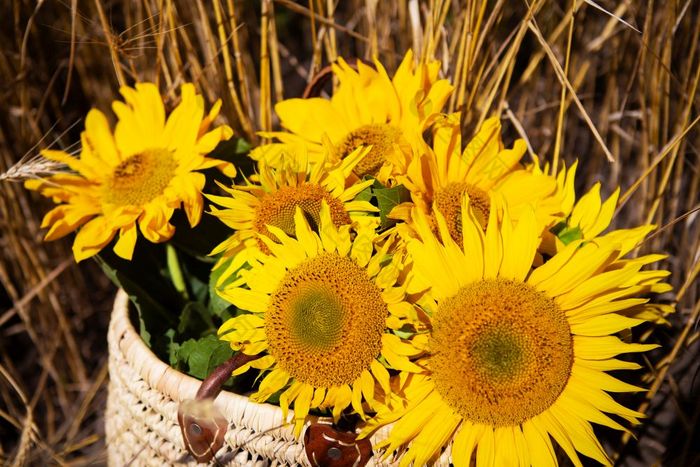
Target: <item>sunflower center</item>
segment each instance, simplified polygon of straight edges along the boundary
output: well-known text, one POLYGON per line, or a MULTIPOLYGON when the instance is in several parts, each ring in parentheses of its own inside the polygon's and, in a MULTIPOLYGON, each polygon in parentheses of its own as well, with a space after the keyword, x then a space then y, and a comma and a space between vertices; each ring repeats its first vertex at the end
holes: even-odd
POLYGON ((462 223, 461 204, 465 191, 469 196, 470 200, 470 204, 480 225, 485 231, 490 213, 490 201, 488 193, 478 187, 462 182, 454 182, 436 191, 434 198, 434 202, 437 208, 444 216, 450 233, 454 241, 458 243, 462 243, 462 223))
POLYGON ((462 287, 456 295, 442 302, 435 314, 433 334, 430 343, 433 356, 429 359, 436 390, 453 410, 472 422, 498 426, 517 425, 547 410, 561 394, 569 378, 573 360, 573 345, 569 326, 564 314, 552 299, 524 283, 501 279, 488 279, 462 287))
POLYGON ((400 139, 400 131, 394 127, 387 124, 370 124, 362 126, 347 134, 338 146, 337 150, 341 158, 345 158, 360 146, 372 146, 370 152, 354 167, 354 173, 361 178, 367 175, 376 176, 381 167, 400 139))
POLYGON ((379 354, 381 350, 381 340, 388 311, 380 290, 371 280, 365 271, 350 258, 330 253, 307 260, 289 271, 271 297, 271 303, 265 315, 265 328, 270 353, 281 367, 297 380, 318 387, 330 387, 353 383, 379 354))
MULTIPOLYGON (((311 227, 319 226, 322 203, 324 199, 330 208, 331 219, 336 227, 352 223, 351 219, 340 200, 334 197, 324 188, 316 184, 307 183, 297 186, 285 186, 265 196, 261 201, 255 215, 254 228, 259 234, 270 235, 266 225, 272 225, 278 227, 291 237, 295 234, 294 214, 297 206, 301 207, 311 227)), ((266 250, 264 244, 260 243, 261 249, 266 250)))
POLYGON ((312 284, 307 284, 303 292, 295 296, 289 305, 293 309, 290 329, 293 340, 304 346, 324 350, 330 349, 337 344, 341 336, 344 325, 343 321, 346 317, 341 303, 333 293, 321 284, 312 284))
POLYGON ((103 196, 106 203, 114 204, 119 206, 130 205, 142 206, 162 194, 173 178, 175 174, 178 164, 170 151, 160 148, 153 148, 133 155, 121 162, 114 170, 111 177, 105 184, 103 196))

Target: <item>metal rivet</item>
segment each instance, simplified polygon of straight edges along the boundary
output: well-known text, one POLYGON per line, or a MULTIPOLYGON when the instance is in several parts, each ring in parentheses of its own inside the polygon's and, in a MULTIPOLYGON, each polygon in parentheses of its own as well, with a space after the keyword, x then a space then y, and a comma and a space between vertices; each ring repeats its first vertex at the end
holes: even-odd
POLYGON ((335 447, 330 447, 327 452, 328 457, 332 459, 337 460, 341 458, 342 454, 341 450, 339 448, 335 447))
POLYGON ((190 434, 195 435, 200 435, 202 432, 202 428, 196 423, 191 423, 189 427, 190 434))

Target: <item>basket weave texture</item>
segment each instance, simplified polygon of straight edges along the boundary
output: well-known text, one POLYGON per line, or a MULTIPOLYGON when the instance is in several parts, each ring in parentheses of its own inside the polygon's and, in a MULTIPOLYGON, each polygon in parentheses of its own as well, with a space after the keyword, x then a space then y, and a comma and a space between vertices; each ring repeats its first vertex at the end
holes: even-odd
MULTIPOLYGON (((177 418, 179 401, 194 398, 201 381, 179 372, 160 360, 144 343, 129 319, 129 300, 125 291, 119 291, 116 298, 108 332, 110 377, 106 416, 106 431, 108 466, 129 466, 198 465, 185 448, 177 418)), ((310 465, 302 444, 293 436, 292 425, 284 423, 283 413, 277 405, 252 403, 247 397, 223 390, 215 399, 215 405, 229 422, 224 445, 209 465, 244 466, 248 467, 310 465)), ((398 459, 393 456, 386 461, 379 460, 384 453, 376 451, 366 466, 398 466, 398 459)), ((435 462, 436 466, 450 465, 450 448, 448 447, 435 462)), ((388 435, 389 426, 377 431, 371 439, 373 446, 388 435)))
MULTIPOLYGON (((177 371, 157 358, 141 339, 129 319, 129 302, 127 294, 120 290, 116 298, 109 328, 109 372, 110 378, 106 417, 106 429, 108 460, 109 466, 131 466, 197 465, 185 448, 177 418, 179 401, 194 398, 201 381, 177 371)), ((267 404, 252 403, 246 397, 222 390, 215 403, 229 422, 224 445, 215 457, 219 464, 234 466, 307 465, 306 455, 302 445, 294 439, 290 425, 285 426, 280 407, 267 404)))

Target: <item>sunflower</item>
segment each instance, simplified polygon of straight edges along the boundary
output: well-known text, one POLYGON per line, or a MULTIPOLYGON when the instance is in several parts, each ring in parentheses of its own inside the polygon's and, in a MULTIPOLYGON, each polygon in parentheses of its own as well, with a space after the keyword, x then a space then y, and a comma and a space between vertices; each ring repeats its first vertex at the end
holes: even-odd
POLYGON ((61 204, 46 214, 41 227, 50 227, 44 240, 56 240, 78 229, 73 246, 74 257, 78 262, 96 254, 119 233, 113 249, 118 256, 131 260, 137 239, 137 223, 145 239, 156 243, 168 240, 175 232, 169 221, 175 209, 183 206, 191 227, 199 223, 203 209, 202 192, 206 176, 196 171, 217 166, 230 176, 236 175, 234 167, 226 162, 205 157, 221 141, 233 135, 231 129, 224 125, 208 131, 221 106, 218 101, 205 117, 202 97, 196 94, 193 84, 184 84, 181 89, 181 102, 166 119, 164 105, 157 87, 150 83, 139 83, 133 88, 125 86, 120 91, 126 102, 115 101, 112 107, 119 120, 113 133, 104 114, 94 108, 88 113, 84 131, 81 135, 82 149, 78 159, 63 151, 45 150, 41 154, 48 159, 66 164, 73 172, 56 174, 48 178, 27 181, 26 186, 61 204))
MULTIPOLYGON (((551 255, 562 250, 571 242, 577 240, 587 241, 599 238, 603 241, 611 242, 619 244, 620 256, 624 256, 640 245, 644 238, 655 229, 655 225, 648 224, 629 229, 617 229, 606 232, 614 216, 620 192, 618 187, 607 200, 603 201, 600 194, 601 184, 597 183, 576 202, 572 200, 570 208, 565 210, 565 215, 556 222, 546 233, 540 249, 551 255)), ((674 311, 674 307, 666 304, 652 303, 645 303, 620 312, 625 315, 650 321, 654 321, 658 324, 668 324, 664 317, 674 311)), ((650 293, 663 293, 671 290, 671 286, 660 281, 671 273, 667 271, 651 270, 643 273, 647 278, 650 293)))
POLYGON ((209 199, 223 208, 211 206, 211 213, 236 232, 212 251, 212 255, 222 254, 221 264, 229 258, 236 257, 235 261, 228 263, 229 268, 237 269, 256 246, 268 253, 267 247, 258 235, 269 235, 268 224, 279 228, 292 237, 295 231, 294 214, 297 206, 318 226, 322 202, 328 203, 333 224, 338 227, 357 221, 369 224, 376 223, 377 217, 368 215, 378 211, 369 201, 355 200, 356 195, 372 184, 372 180, 361 182, 351 172, 367 153, 367 149, 358 149, 341 161, 325 163, 326 152, 321 164, 310 163, 305 146, 289 146, 285 149, 291 152, 280 167, 274 169, 264 161, 258 162, 258 173, 255 177, 256 182, 247 181, 244 185, 221 188, 229 195, 225 196, 206 195, 209 199))
MULTIPOLYGON (((549 230, 556 235, 550 241, 549 252, 553 253, 562 249, 573 240, 590 240, 601 236, 613 220, 620 192, 618 187, 604 202, 601 197, 601 184, 598 182, 585 194, 577 201, 573 200, 568 207, 549 230)), ((654 225, 649 224, 630 229, 615 230, 602 236, 609 236, 621 243, 622 255, 626 254, 638 245, 649 233, 655 229, 654 225)), ((571 169, 575 170, 575 166, 571 169)))
POLYGON ((433 327, 427 347, 429 355, 417 362, 426 368, 426 373, 408 376, 406 384, 407 402, 382 411, 368 425, 364 435, 382 425, 396 421, 387 439, 376 447, 387 449, 386 455, 408 443, 400 465, 423 465, 436 457, 451 440, 451 458, 455 466, 469 466, 474 454, 477 465, 557 465, 550 434, 576 465, 581 465, 577 452, 608 465, 612 464, 593 432, 591 422, 622 430, 626 429, 608 413, 635 424, 642 415, 617 403, 607 392, 628 392, 642 390, 610 376, 606 371, 638 368, 637 364, 613 358, 621 353, 646 351, 657 346, 624 342, 613 334, 644 322, 616 313, 646 301, 633 296, 650 290, 643 266, 659 260, 660 254, 622 260, 619 242, 575 240, 539 268, 531 268, 541 234, 533 212, 523 214, 516 224, 505 211, 501 223, 492 211, 485 233, 467 195, 463 203, 463 241, 458 245, 450 235, 448 223, 439 212, 435 212, 440 240, 434 234, 426 214, 416 208, 415 217, 419 238, 410 240, 407 248, 413 260, 413 279, 408 291, 429 290, 432 302, 425 308, 433 327))
POLYGON ((560 187, 554 177, 545 174, 540 168, 537 160, 526 167, 520 162, 526 151, 526 143, 521 139, 516 140, 510 149, 505 148, 501 135, 501 125, 499 119, 494 117, 486 120, 463 151, 462 147, 459 112, 435 119, 432 147, 425 146, 422 154, 410 161, 405 174, 396 175, 397 181, 410 189, 412 201, 398 206, 391 212, 391 217, 402 220, 412 227, 411 211, 416 205, 422 212, 431 214, 433 207, 440 210, 447 221, 451 235, 456 242, 461 243, 461 204, 463 195, 467 193, 480 225, 485 228, 490 213, 493 195, 498 194, 507 203, 512 218, 518 219, 522 211, 535 204, 538 223, 544 228, 556 218, 562 216, 567 193, 573 189, 573 176, 565 177, 560 187))
POLYGON ((240 309, 249 311, 226 321, 218 331, 221 339, 230 341, 231 349, 260 357, 236 370, 235 375, 254 368, 264 371, 258 389, 250 398, 261 403, 280 391, 279 401, 286 417, 290 404, 294 406, 295 435, 299 435, 309 409, 331 409, 335 420, 349 406, 361 416, 365 417, 365 409, 376 410, 390 392, 390 381, 387 367, 402 371, 421 371, 409 358, 420 353, 419 347, 391 332, 416 313, 412 304, 407 301, 401 280, 404 254, 392 252, 390 241, 379 247, 374 247, 375 232, 369 227, 353 229, 348 225, 336 227, 331 217, 331 207, 323 200, 318 233, 312 230, 301 208, 297 207, 294 215, 296 239, 270 224, 268 228, 280 243, 261 235, 270 252, 269 256, 260 252, 250 262, 250 269, 244 269, 237 278, 216 291, 220 296, 240 309))
MULTIPOLYGON (((412 151, 421 144, 421 135, 432 117, 441 111, 452 91, 452 85, 446 80, 437 79, 441 63, 436 61, 415 66, 413 55, 409 50, 392 79, 378 60, 374 61, 375 69, 358 60, 357 71, 341 58, 333 66, 333 70, 340 83, 330 100, 322 98, 288 99, 274 106, 282 126, 288 132, 269 132, 262 135, 276 138, 284 144, 293 144, 303 142, 310 145, 313 154, 321 152, 324 144, 329 144, 338 158, 345 158, 360 146, 372 146, 371 152, 355 167, 356 174, 361 178, 366 175, 376 176, 384 185, 394 170, 401 171, 412 155, 412 151)), ((279 161, 280 150, 274 150, 275 145, 251 152, 253 158, 268 158, 268 162, 279 161)))

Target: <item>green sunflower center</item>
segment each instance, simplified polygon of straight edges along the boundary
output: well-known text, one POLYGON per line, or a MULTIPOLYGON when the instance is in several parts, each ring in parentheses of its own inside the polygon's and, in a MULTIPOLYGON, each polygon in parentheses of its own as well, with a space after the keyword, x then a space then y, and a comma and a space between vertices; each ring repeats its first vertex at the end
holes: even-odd
POLYGON ((318 387, 330 387, 353 383, 381 352, 381 340, 388 311, 380 290, 363 269, 350 258, 329 253, 305 261, 288 272, 272 295, 270 305, 265 315, 265 330, 269 345, 269 351, 280 367, 297 380, 318 387))
POLYGON ((435 205, 445 218, 450 233, 454 241, 458 243, 462 243, 462 224, 461 203, 465 192, 469 195, 470 203, 477 220, 485 231, 490 213, 490 201, 488 193, 478 187, 462 182, 451 183, 435 192, 434 199, 435 205))
POLYGON ((322 284, 311 284, 306 285, 302 292, 296 295, 290 303, 292 314, 290 330, 293 340, 306 347, 324 350, 330 349, 340 341, 344 327, 344 321, 347 317, 341 303, 335 295, 322 284))
POLYGON ((473 343, 472 350, 477 364, 489 378, 496 380, 506 380, 517 375, 524 362, 524 346, 523 340, 509 329, 496 328, 488 330, 473 343))
POLYGON ((361 178, 367 175, 375 176, 391 152, 395 150, 395 146, 400 142, 400 131, 394 127, 387 124, 370 124, 362 126, 347 134, 337 147, 337 150, 341 158, 345 158, 360 146, 372 146, 370 152, 354 167, 354 173, 361 178))
MULTIPOLYGON (((254 222, 254 229, 259 233, 266 235, 271 235, 266 225, 272 225, 278 227, 291 237, 295 234, 294 214, 297 206, 302 209, 310 225, 314 227, 319 225, 322 202, 324 199, 329 206, 332 221, 336 227, 353 222, 345 209, 342 201, 332 196, 328 190, 317 184, 306 183, 296 186, 285 186, 276 191, 270 193, 263 197, 256 211, 254 222)), ((260 245, 264 252, 266 248, 261 242, 260 245)))
POLYGON ((122 206, 129 205, 142 206, 162 194, 174 177, 178 164, 170 151, 160 148, 146 150, 140 153, 131 156, 120 163, 114 170, 110 179, 105 183, 103 195, 106 203, 122 206))
POLYGON ((448 405, 463 417, 473 422, 497 426, 517 425, 547 410, 561 394, 569 378, 573 360, 573 344, 569 326, 564 314, 552 299, 524 283, 501 279, 491 279, 477 282, 464 287, 453 297, 442 302, 435 314, 433 334, 430 343, 432 354, 430 364, 436 389, 448 405))

